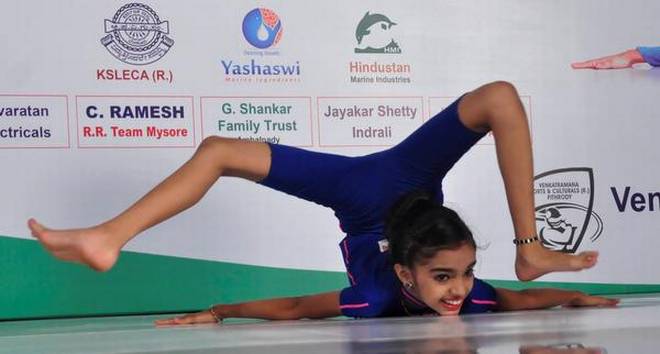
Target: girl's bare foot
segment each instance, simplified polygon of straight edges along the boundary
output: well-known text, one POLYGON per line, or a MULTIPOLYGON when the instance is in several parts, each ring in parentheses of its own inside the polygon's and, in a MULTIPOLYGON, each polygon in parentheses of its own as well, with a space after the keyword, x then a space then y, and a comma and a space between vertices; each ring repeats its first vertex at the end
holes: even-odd
POLYGON ((45 227, 33 219, 29 219, 28 225, 34 237, 38 239, 43 246, 55 257, 62 260, 81 263, 86 265, 97 271, 107 271, 114 265, 119 255, 123 243, 116 243, 118 238, 114 235, 104 226, 100 226, 82 229, 62 230, 52 230, 45 227))
POLYGON ((515 269, 518 279, 525 281, 533 280, 543 275, 551 272, 566 271, 577 271, 590 268, 596 264, 598 257, 598 253, 594 251, 588 251, 575 255, 550 250, 542 246, 540 242, 518 246, 516 254, 515 269))

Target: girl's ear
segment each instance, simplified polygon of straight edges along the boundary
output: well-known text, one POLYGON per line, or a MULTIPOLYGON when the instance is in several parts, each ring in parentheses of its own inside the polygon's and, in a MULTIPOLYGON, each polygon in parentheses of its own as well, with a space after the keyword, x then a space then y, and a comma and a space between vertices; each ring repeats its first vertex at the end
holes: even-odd
POLYGON ((402 265, 398 263, 394 265, 394 269, 397 276, 401 282, 401 283, 406 284, 410 284, 414 283, 414 278, 412 272, 409 267, 405 266, 402 265))

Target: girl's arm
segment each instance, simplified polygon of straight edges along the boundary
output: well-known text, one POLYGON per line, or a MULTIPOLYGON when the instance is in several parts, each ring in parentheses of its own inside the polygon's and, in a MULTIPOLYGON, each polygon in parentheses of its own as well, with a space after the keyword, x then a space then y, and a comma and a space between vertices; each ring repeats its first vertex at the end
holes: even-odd
POLYGON ((234 304, 224 305, 216 305, 208 310, 167 319, 159 320, 155 322, 158 325, 169 325, 213 323, 226 318, 253 318, 273 320, 294 320, 306 318, 324 318, 340 316, 341 314, 339 302, 339 291, 306 296, 271 299, 234 304))
POLYGON ((549 308, 561 305, 569 307, 600 306, 615 306, 620 301, 617 299, 611 299, 598 296, 593 296, 577 291, 570 291, 550 288, 538 289, 528 289, 519 291, 515 291, 501 288, 496 288, 498 307, 498 311, 508 311, 525 310, 549 308))
POLYGON ((640 51, 643 48, 637 48, 635 49, 630 49, 622 52, 607 56, 571 64, 573 69, 620 69, 632 67, 634 64, 648 62, 644 56, 640 51))

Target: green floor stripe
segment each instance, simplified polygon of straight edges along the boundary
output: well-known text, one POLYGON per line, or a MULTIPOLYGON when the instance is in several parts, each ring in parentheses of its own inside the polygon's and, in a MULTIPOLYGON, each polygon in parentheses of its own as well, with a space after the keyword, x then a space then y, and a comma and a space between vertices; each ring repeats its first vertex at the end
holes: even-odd
POLYGON ((502 280, 489 280, 488 283, 496 287, 501 287, 516 290, 531 288, 545 288, 549 287, 570 290, 577 290, 591 294, 597 295, 620 294, 660 293, 660 285, 634 284, 619 284, 597 283, 581 283, 559 282, 549 282, 543 281, 525 282, 502 280))
POLYGON ((340 289, 348 284, 344 273, 271 268, 128 252, 123 252, 118 262, 110 272, 98 273, 79 265, 57 261, 44 251, 36 241, 5 237, 0 237, 0 285, 0 319, 34 318, 139 313, 173 312, 204 308, 216 302, 234 302, 278 296, 288 296, 315 293, 340 289))
MULTIPOLYGON (((82 266, 58 261, 45 252, 36 241, 7 237, 0 237, 0 320, 15 319, 148 313, 178 312, 204 308, 213 303, 234 302, 273 297, 302 295, 341 289, 348 284, 344 272, 330 272, 273 268, 127 252, 123 252, 119 261, 112 270, 106 273, 97 273, 82 266)), ((491 280, 492 285, 516 289, 535 287, 555 287, 578 290, 596 294, 660 292, 660 285, 643 285, 540 282, 522 283, 514 281, 491 280)))

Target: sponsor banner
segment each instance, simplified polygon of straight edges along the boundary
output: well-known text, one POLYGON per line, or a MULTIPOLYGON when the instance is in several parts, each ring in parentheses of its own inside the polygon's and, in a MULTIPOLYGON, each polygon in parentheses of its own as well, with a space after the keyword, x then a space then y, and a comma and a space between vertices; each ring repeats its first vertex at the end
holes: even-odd
POLYGON ((393 36, 394 29, 397 24, 390 19, 387 15, 380 13, 372 13, 368 11, 359 22, 356 28, 355 33, 357 44, 354 50, 356 54, 399 54, 403 51, 393 36))
POLYGON ((134 81, 144 82, 163 83, 172 84, 174 80, 174 75, 172 70, 158 69, 153 69, 149 70, 143 69, 127 69, 105 68, 100 68, 96 70, 96 80, 100 82, 104 81, 129 82, 136 82, 134 81))
POLYGON ((112 19, 104 19, 104 30, 105 34, 101 39, 102 45, 118 60, 130 65, 144 65, 153 63, 161 59, 170 49, 174 45, 174 41, 169 36, 169 22, 160 18, 158 14, 150 6, 140 3, 128 3, 117 10, 112 19))
POLYGON ((213 135, 255 141, 304 147, 313 147, 311 97, 201 97, 202 137, 215 136, 213 135))
POLYGON ((317 102, 317 111, 320 146, 330 147, 335 146, 392 146, 405 138, 421 125, 424 113, 422 97, 318 97, 317 102))
POLYGON ((266 8, 254 8, 246 13, 242 21, 241 30, 244 42, 242 51, 239 55, 225 56, 220 59, 220 67, 225 83, 272 84, 295 84, 301 82, 302 70, 301 60, 292 56, 287 52, 282 52, 279 47, 283 37, 284 31, 283 22, 274 10, 266 8))
POLYGON ((195 146, 194 113, 193 98, 185 96, 76 96, 78 147, 85 148, 164 147, 191 147, 195 146))
POLYGON ((553 250, 570 253, 576 253, 583 244, 596 242, 603 232, 604 225, 602 219, 594 210, 594 178, 592 168, 568 168, 549 171, 536 176, 534 186, 536 205, 536 214, 537 232, 544 246, 553 250))
MULTIPOLYGON (((122 211, 190 158, 203 137, 217 135, 286 144, 350 156, 367 155, 395 145, 462 94, 491 81, 508 80, 518 88, 533 134, 537 228, 545 246, 561 252, 600 251, 599 264, 589 271, 553 273, 543 277, 546 281, 660 285, 657 256, 660 202, 658 133, 660 129, 658 97, 660 45, 654 30, 660 1, 634 0, 624 7, 612 0, 588 1, 421 1, 418 7, 394 0, 363 5, 353 2, 279 2, 256 4, 243 1, 204 2, 109 2, 28 0, 0 2, 0 12, 10 14, 0 24, 4 36, 0 86, 0 147, 3 164, 4 205, 0 205, 2 235, 31 238, 24 221, 33 216, 54 229, 93 226, 122 211)), ((127 250, 168 256, 272 267, 343 272, 345 268, 336 246, 343 236, 331 210, 243 180, 221 178, 194 208, 148 230, 125 246, 127 250)), ((491 279, 513 279, 513 229, 492 136, 486 136, 454 166, 441 182, 449 205, 459 211, 480 241, 478 276, 491 279)), ((29 293, 53 293, 40 282, 29 293)), ((20 282, 21 266, 7 272, 20 282)), ((123 276, 113 286, 132 284, 129 276, 123 276)), ((133 290, 138 293, 154 285, 150 280, 133 290)), ((86 278, 62 278, 82 285, 86 278)), ((273 284, 263 284, 264 296, 273 284)), ((250 294, 237 292, 236 301, 250 294)), ((62 265, 51 259, 48 267, 62 265)))
POLYGON ((0 148, 69 148, 69 122, 68 97, 63 95, 0 95, 0 148))
POLYGON ((354 57, 348 64, 349 83, 360 85, 408 85, 412 83, 413 64, 400 56, 403 52, 398 39, 402 37, 398 30, 399 24, 386 14, 367 11, 358 23, 355 30, 355 38, 354 57))
MULTIPOLYGON (((428 101, 429 107, 429 119, 435 115, 443 110, 457 99, 460 98, 456 96, 454 97, 429 97, 428 101)), ((520 96, 521 101, 523 105, 525 112, 528 118, 530 133, 533 139, 533 125, 531 103, 531 96, 520 96)), ((490 132, 476 144, 478 145, 493 145, 495 144, 492 132, 490 132)))
MULTIPOLYGON (((276 46, 281 39, 283 34, 282 23, 278 15, 273 10, 265 8, 255 8, 248 12, 243 19, 242 28, 242 32, 247 42, 254 47, 258 49, 268 49, 276 46)), ((271 52, 269 55, 278 55, 271 52)))
POLYGON ((637 188, 629 186, 625 186, 621 187, 611 186, 610 190, 612 198, 618 212, 623 214, 625 213, 640 214, 656 213, 660 212, 660 190, 651 191, 645 190, 641 191, 637 188))
POLYGON ((100 40, 100 44, 116 59, 115 63, 124 63, 121 67, 106 65, 97 68, 95 72, 95 79, 98 83, 107 82, 114 82, 128 84, 135 82, 147 82, 158 84, 172 85, 174 81, 174 71, 170 68, 159 67, 155 68, 150 65, 160 61, 170 50, 174 44, 170 30, 170 22, 162 18, 152 7, 142 3, 129 3, 120 7, 111 18, 104 18, 103 23, 103 36, 100 40))

